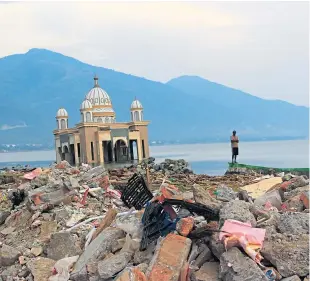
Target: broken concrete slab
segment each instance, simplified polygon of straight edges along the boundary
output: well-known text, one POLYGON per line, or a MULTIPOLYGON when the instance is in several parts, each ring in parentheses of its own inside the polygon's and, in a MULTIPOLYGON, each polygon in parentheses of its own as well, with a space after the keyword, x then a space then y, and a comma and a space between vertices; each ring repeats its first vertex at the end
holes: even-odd
POLYGON ((280 280, 282 281, 301 281, 301 279, 296 275, 286 278, 280 280))
POLYGON ((224 224, 225 220, 230 219, 231 219, 243 222, 249 222, 254 228, 256 225, 256 220, 254 216, 250 211, 251 204, 244 201, 239 200, 235 200, 224 204, 220 211, 219 215, 220 217, 220 225, 224 224))
POLYGON ((46 258, 41 257, 37 258, 28 262, 27 261, 27 266, 30 270, 34 278, 34 281, 48 281, 48 279, 52 274, 53 266, 54 266, 56 262, 53 260, 46 258))
POLYGON ((82 251, 78 245, 76 240, 72 234, 67 232, 62 232, 64 233, 56 233, 52 234, 50 242, 47 249, 47 257, 56 261, 57 261, 66 257, 77 256, 75 255, 80 255, 82 251))
POLYGON ((16 228, 14 227, 6 227, 8 228, 4 228, 0 233, 3 235, 8 235, 14 232, 16 228))
POLYGON ((215 208, 215 209, 219 210, 221 206, 221 203, 212 197, 207 190, 197 184, 194 184, 192 190, 193 188, 193 196, 196 203, 199 203, 209 207, 215 208))
POLYGON ((173 281, 177 281, 179 278, 180 272, 183 266, 184 262, 186 262, 190 250, 191 244, 191 240, 182 236, 170 233, 158 243, 157 247, 146 276, 148 281, 156 281, 160 280, 173 281))
POLYGON ((264 273, 253 260, 243 255, 239 249, 235 247, 233 247, 223 254, 220 259, 220 272, 219 277, 224 281, 243 281, 247 280, 256 281, 268 281, 264 273))
POLYGON ((268 202, 271 203, 272 206, 278 208, 276 209, 281 210, 282 202, 282 200, 280 194, 278 190, 273 190, 269 192, 267 192, 260 196, 254 201, 254 205, 261 207, 266 206, 264 205, 268 202))
POLYGON ((98 272, 100 277, 104 280, 114 277, 117 273, 124 269, 132 258, 132 253, 126 252, 121 252, 111 257, 98 262, 98 272))
POLYGON ((19 256, 21 256, 21 253, 13 247, 3 244, 0 249, 0 267, 9 266, 13 265, 18 259, 19 256))
POLYGON ((44 242, 46 242, 50 240, 52 234, 57 231, 57 222, 55 221, 45 221, 43 222, 42 223, 40 229, 41 230, 40 235, 40 240, 44 242))
POLYGON ((211 237, 210 241, 209 246, 214 256, 220 259, 221 255, 225 252, 225 248, 223 243, 220 241, 219 237, 219 233, 214 233, 211 237))
POLYGON ((219 274, 219 269, 220 263, 218 262, 208 262, 204 264, 203 264, 201 268, 196 272, 194 273, 196 280, 197 281, 220 281, 219 274))
POLYGON ((2 225, 8 217, 9 217, 10 213, 9 211, 1 211, 0 214, 0 225, 2 225))
POLYGON ((203 248, 202 252, 198 255, 193 264, 193 265, 198 267, 199 268, 206 262, 211 260, 212 256, 212 252, 210 250, 207 245, 203 244, 204 247, 203 248))
POLYGON ((309 235, 307 234, 296 235, 288 234, 286 235, 278 233, 277 234, 267 235, 265 238, 264 244, 261 253, 263 257, 272 263, 277 269, 280 274, 284 277, 289 277, 296 274, 299 276, 305 276, 309 274, 309 235))
POLYGON ((87 264, 94 261, 99 260, 104 257, 107 253, 111 252, 112 245, 114 240, 117 239, 123 238, 125 235, 123 231, 121 229, 109 227, 104 230, 90 243, 86 249, 79 258, 77 262, 74 267, 74 269, 72 273, 73 275, 77 275, 80 271, 83 271, 87 264))
POLYGON ((302 234, 309 234, 309 213, 302 213, 286 212, 282 214, 281 213, 278 224, 278 228, 281 233, 288 234, 297 234, 295 235, 302 234))
POLYGON ((29 222, 33 214, 26 209, 22 209, 24 210, 21 210, 11 214, 6 220, 5 223, 6 226, 15 227, 18 229, 20 229, 26 226, 29 222))

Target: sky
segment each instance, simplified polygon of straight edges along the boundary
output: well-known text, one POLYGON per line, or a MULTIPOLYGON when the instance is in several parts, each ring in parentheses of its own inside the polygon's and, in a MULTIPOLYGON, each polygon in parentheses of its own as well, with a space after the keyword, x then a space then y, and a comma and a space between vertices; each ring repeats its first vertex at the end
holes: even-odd
POLYGON ((285 100, 298 105, 309 105, 309 4, 305 2, 135 2, 94 2, 1 2, 0 7, 0 57, 18 53, 24 53, 33 48, 46 48, 73 57, 90 64, 100 66, 162 82, 166 82, 173 78, 183 75, 196 75, 215 82, 238 89, 263 98, 285 100))

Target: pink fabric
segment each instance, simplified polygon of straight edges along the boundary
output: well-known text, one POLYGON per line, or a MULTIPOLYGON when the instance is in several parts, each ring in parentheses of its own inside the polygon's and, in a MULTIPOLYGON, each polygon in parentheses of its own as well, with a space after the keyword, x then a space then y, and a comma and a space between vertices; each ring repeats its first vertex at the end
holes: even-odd
POLYGON ((265 236, 266 230, 259 228, 253 228, 250 223, 245 223, 234 220, 226 220, 221 230, 226 232, 220 232, 219 239, 224 242, 225 248, 226 250, 231 247, 238 246, 242 247, 249 257, 251 257, 255 262, 259 263, 264 258, 260 255, 259 251, 262 247, 265 236))
POLYGON ((227 232, 230 234, 244 236, 246 237, 249 243, 257 243, 261 245, 263 245, 264 238, 265 236, 266 230, 261 228, 254 228, 248 223, 244 223, 239 221, 233 220, 226 220, 221 230, 226 232, 220 232, 220 236, 219 237, 221 241, 223 239, 222 238, 227 236, 227 232))

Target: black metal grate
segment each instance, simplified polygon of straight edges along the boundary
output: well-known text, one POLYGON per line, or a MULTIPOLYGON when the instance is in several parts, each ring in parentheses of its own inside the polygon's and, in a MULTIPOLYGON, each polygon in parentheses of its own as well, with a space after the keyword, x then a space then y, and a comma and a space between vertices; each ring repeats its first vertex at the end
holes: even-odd
POLYGON ((165 236, 170 232, 175 230, 176 222, 170 220, 168 213, 164 209, 162 205, 154 202, 148 204, 145 209, 144 214, 142 218, 143 228, 143 234, 142 239, 140 245, 140 251, 144 251, 147 247, 150 244, 156 240, 161 236, 165 236))
POLYGON ((195 213, 198 215, 204 216, 206 219, 210 219, 210 220, 214 219, 218 219, 219 215, 219 211, 217 209, 211 208, 202 204, 196 203, 187 202, 182 200, 172 199, 165 199, 164 203, 163 201, 164 206, 165 204, 170 205, 179 206, 193 213, 195 213))
POLYGON ((143 177, 142 176, 138 174, 134 174, 128 181, 127 185, 124 189, 121 196, 121 199, 128 208, 134 207, 135 209, 139 210, 143 208, 147 202, 151 200, 153 197, 152 193, 151 193, 146 184, 143 177))

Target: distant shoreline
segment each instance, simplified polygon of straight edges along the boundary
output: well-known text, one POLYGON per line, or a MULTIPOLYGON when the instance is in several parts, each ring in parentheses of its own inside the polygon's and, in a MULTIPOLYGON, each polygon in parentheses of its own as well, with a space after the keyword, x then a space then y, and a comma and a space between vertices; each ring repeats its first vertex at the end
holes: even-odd
MULTIPOLYGON (((225 143, 229 143, 229 140, 220 140, 218 141, 207 141, 187 142, 174 142, 162 143, 158 144, 150 143, 149 146, 153 147, 158 146, 162 146, 183 145, 193 145, 208 144, 225 143)), ((289 141, 296 141, 303 140, 305 141, 310 139, 307 137, 302 137, 296 138, 290 137, 292 138, 288 138, 282 139, 273 138, 267 139, 269 138, 261 139, 248 139, 242 140, 241 138, 241 141, 245 143, 252 142, 254 143, 259 142, 268 142, 289 141)), ((0 156, 1 154, 14 153, 35 152, 50 151, 54 151, 54 148, 50 149, 51 148, 41 148, 43 149, 38 149, 30 150, 32 149, 24 150, 19 150, 1 151, 0 149, 0 156)))

